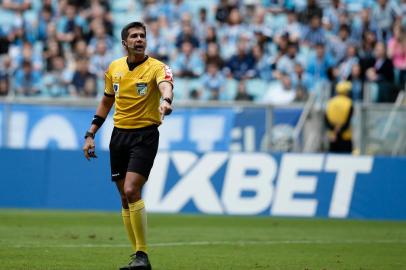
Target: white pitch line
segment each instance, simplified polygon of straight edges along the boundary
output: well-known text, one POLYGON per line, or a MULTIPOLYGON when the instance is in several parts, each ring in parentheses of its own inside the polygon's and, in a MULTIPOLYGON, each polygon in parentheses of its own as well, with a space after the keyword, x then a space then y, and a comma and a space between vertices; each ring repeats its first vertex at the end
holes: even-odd
MULTIPOLYGON (((267 241, 203 241, 181 242, 174 242, 152 243, 148 246, 155 247, 165 247, 188 246, 199 246, 222 245, 242 246, 247 245, 269 245, 292 244, 327 244, 325 245, 334 244, 406 244, 406 239, 405 241, 399 240, 343 240, 339 241, 319 240, 271 240, 267 241)), ((8 247, 13 248, 119 248, 128 247, 131 245, 123 244, 75 244, 53 245, 39 245, 36 243, 28 243, 20 245, 7 245, 8 247)))

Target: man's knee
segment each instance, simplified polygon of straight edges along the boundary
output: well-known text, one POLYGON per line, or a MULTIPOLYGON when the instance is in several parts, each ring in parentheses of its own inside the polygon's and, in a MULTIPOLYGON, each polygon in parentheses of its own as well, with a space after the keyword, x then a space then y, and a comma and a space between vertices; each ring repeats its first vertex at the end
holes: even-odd
POLYGON ((131 185, 124 187, 124 192, 127 200, 129 201, 127 202, 133 202, 137 201, 141 199, 141 190, 139 187, 131 185))

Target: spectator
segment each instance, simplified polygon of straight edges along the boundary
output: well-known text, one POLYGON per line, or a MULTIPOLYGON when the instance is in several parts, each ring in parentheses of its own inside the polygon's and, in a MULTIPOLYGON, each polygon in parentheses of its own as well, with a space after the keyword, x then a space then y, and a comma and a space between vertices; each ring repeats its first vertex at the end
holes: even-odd
POLYGON ((215 13, 215 18, 218 22, 222 24, 226 23, 229 19, 229 16, 231 9, 235 6, 229 5, 228 0, 220 0, 220 3, 216 6, 215 13))
POLYGON ((221 50, 222 48, 221 54, 224 59, 228 59, 229 58, 236 53, 236 51, 238 44, 241 40, 241 37, 245 35, 249 40, 253 40, 249 33, 246 29, 242 24, 242 17, 240 12, 238 8, 231 8, 229 18, 227 24, 223 25, 219 28, 220 36, 221 50))
POLYGON ((313 91, 314 84, 313 79, 309 73, 305 72, 303 66, 300 62, 296 62, 295 65, 293 74, 291 74, 292 87, 294 88, 296 92, 296 96, 295 101, 306 101, 308 97, 308 93, 313 91))
POLYGON ((110 11, 110 6, 109 1, 101 1, 95 0, 97 1, 85 1, 84 3, 87 8, 82 10, 83 18, 86 19, 89 24, 89 33, 88 41, 93 37, 98 25, 102 25, 104 29, 106 34, 111 37, 113 36, 113 22, 112 15, 110 11))
POLYGON ((179 50, 185 41, 190 42, 193 46, 194 48, 198 48, 199 46, 199 41, 197 37, 195 35, 193 27, 191 23, 192 22, 186 22, 182 24, 182 28, 176 39, 176 46, 179 50))
POLYGON ((79 39, 81 40, 77 40, 74 44, 71 56, 72 59, 70 60, 74 61, 74 59, 81 58, 88 58, 90 54, 89 53, 88 47, 85 40, 83 39, 79 39))
POLYGON ((88 45, 87 48, 88 53, 90 54, 94 53, 94 52, 96 48, 96 44, 100 41, 104 41, 105 45, 109 51, 113 49, 113 40, 106 32, 106 30, 104 26, 100 23, 99 25, 98 23, 94 31, 94 35, 90 40, 88 45))
POLYGON ((72 4, 68 3, 66 7, 63 11, 64 11, 64 15, 59 19, 57 27, 57 31, 58 35, 57 36, 59 41, 67 43, 73 44, 76 40, 84 38, 85 33, 87 25, 83 17, 81 17, 77 11, 77 8, 72 4))
POLYGON ((377 41, 376 34, 371 31, 367 31, 363 33, 362 44, 362 46, 359 52, 362 75, 363 79, 365 79, 365 76, 366 70, 373 66, 374 66, 375 60, 374 51, 377 41))
POLYGON ((294 64, 299 60, 297 55, 298 49, 298 43, 293 42, 289 42, 288 45, 287 49, 287 53, 281 57, 280 58, 277 62, 276 64, 276 68, 277 72, 281 72, 289 74, 292 74, 294 71, 294 64))
POLYGON ((52 58, 52 69, 46 73, 43 79, 44 90, 45 94, 46 94, 52 97, 57 97, 68 96, 69 92, 68 89, 68 85, 71 79, 72 74, 70 74, 69 70, 65 68, 65 59, 61 56, 56 56, 52 58))
POLYGON ((347 80, 351 73, 352 67, 354 64, 358 64, 359 63, 359 59, 357 53, 357 49, 356 45, 352 44, 349 44, 347 48, 347 52, 345 57, 341 62, 339 65, 339 76, 340 80, 347 80))
POLYGON ((353 107, 351 99, 347 96, 352 87, 350 82, 346 81, 342 81, 336 85, 336 96, 330 99, 327 104, 325 115, 325 123, 327 127, 327 134, 329 142, 329 152, 340 153, 352 153, 352 143, 351 120, 353 112, 353 107))
POLYGON ((17 66, 20 67, 22 62, 25 60, 30 61, 32 64, 33 69, 37 71, 42 71, 43 65, 43 59, 41 53, 34 49, 32 44, 26 41, 25 41, 22 46, 20 54, 15 57, 15 61, 17 62, 17 66))
POLYGON ((270 81, 273 79, 272 70, 272 62, 270 56, 266 54, 265 53, 262 47, 258 44, 256 44, 253 48, 253 55, 255 59, 255 70, 256 72, 255 77, 257 77, 261 79, 266 81, 270 81))
POLYGON ((206 66, 211 63, 215 64, 220 69, 222 69, 224 66, 224 61, 220 55, 219 48, 218 44, 213 42, 212 42, 208 44, 208 47, 206 52, 204 56, 204 61, 206 66))
POLYGON ((255 75, 255 59, 251 51, 249 51, 247 40, 243 38, 241 38, 237 45, 237 53, 230 58, 226 65, 226 73, 228 77, 232 77, 237 80, 253 78, 255 75))
POLYGON ((209 63, 207 66, 207 72, 203 75, 201 80, 201 84, 203 87, 203 95, 208 97, 206 98, 209 100, 218 100, 220 99, 220 95, 224 90, 224 89, 226 82, 225 78, 221 72, 219 70, 218 66, 214 63, 209 63))
POLYGON ((280 75, 280 79, 274 84, 273 84, 265 94, 264 98, 263 96, 263 101, 272 105, 286 105, 291 103, 295 100, 296 96, 296 93, 292 85, 290 75, 286 73, 282 72, 280 75))
POLYGON ((264 46, 267 41, 269 40, 272 35, 272 30, 268 24, 266 22, 267 13, 265 9, 261 7, 257 6, 254 10, 254 13, 252 17, 252 21, 249 26, 249 31, 255 33, 256 37, 256 42, 264 46))
POLYGON ((161 32, 161 30, 159 26, 159 21, 154 19, 155 20, 149 20, 148 23, 149 28, 149 32, 147 36, 148 46, 148 53, 150 56, 162 61, 167 62, 169 59, 172 49, 171 43, 167 41, 165 37, 161 32))
POLYGON ((328 70, 335 65, 335 62, 331 55, 327 53, 325 49, 325 45, 321 43, 317 43, 315 47, 315 55, 310 57, 307 67, 307 70, 312 77, 313 77, 315 81, 324 80, 324 81, 328 80, 328 70))
POLYGON ((386 0, 377 0, 374 5, 372 9, 372 14, 371 21, 376 22, 377 26, 378 40, 385 42, 391 37, 391 29, 395 21, 395 20, 399 18, 401 14, 399 8, 395 2, 386 0))
POLYGON ((217 32, 216 28, 213 26, 208 26, 206 29, 205 38, 205 42, 203 43, 207 46, 210 43, 218 43, 217 32))
POLYGON ((309 24, 310 20, 315 16, 317 16, 321 21, 321 19, 323 15, 323 11, 319 6, 316 0, 307 0, 307 5, 305 9, 299 14, 299 21, 303 24, 309 24))
POLYGON ((346 54, 348 45, 351 43, 350 34, 350 29, 348 25, 344 24, 339 27, 340 28, 338 36, 334 36, 334 35, 330 36, 329 41, 328 39, 329 50, 332 54, 332 55, 335 59, 335 61, 339 62, 343 60, 346 54))
POLYGON ((351 26, 351 31, 350 29, 352 39, 355 40, 361 41, 365 32, 370 31, 376 34, 377 30, 376 22, 371 20, 370 9, 363 9, 356 15, 358 16, 354 16, 351 26))
POLYGON ((185 41, 182 45, 181 51, 174 61, 172 65, 175 76, 187 78, 195 78, 199 76, 203 73, 204 68, 204 64, 197 51, 193 47, 192 43, 185 41))
POLYGON ((96 75, 98 80, 100 81, 104 81, 105 76, 105 72, 109 66, 110 62, 114 60, 114 57, 107 48, 106 44, 104 40, 99 40, 96 45, 96 49, 94 53, 92 55, 91 53, 90 62, 90 72, 96 75))
POLYGON ((326 26, 327 28, 331 28, 333 34, 338 34, 339 28, 341 24, 340 21, 340 17, 346 12, 344 4, 339 0, 332 0, 332 1, 331 5, 327 7, 324 14, 323 15, 323 22, 326 26))
POLYGON ((38 15, 37 30, 37 39, 41 41, 45 41, 48 39, 47 30, 48 26, 53 20, 53 11, 51 6, 43 6, 39 16, 38 15))
POLYGON ((196 36, 199 40, 200 47, 204 47, 202 46, 204 45, 206 40, 207 28, 209 27, 209 23, 207 13, 207 9, 204 7, 203 7, 199 9, 199 14, 197 23, 195 26, 195 32, 196 36))
POLYGON ((374 66, 368 69, 366 74, 367 78, 370 82, 375 82, 377 86, 377 90, 378 94, 376 98, 377 102, 392 102, 395 100, 397 92, 394 85, 394 68, 391 60, 387 58, 386 50, 385 46, 383 42, 377 42, 375 49, 375 61, 374 66))
POLYGON ((50 71, 54 69, 53 64, 53 60, 51 60, 55 57, 64 57, 63 49, 62 44, 55 39, 49 39, 45 44, 45 45, 43 49, 43 56, 45 63, 46 67, 45 69, 46 71, 50 71))
POLYGON ((291 9, 287 11, 287 22, 284 26, 283 28, 279 29, 276 33, 276 37, 278 40, 281 36, 286 35, 292 40, 299 40, 301 36, 301 29, 302 27, 298 21, 297 15, 295 11, 291 9))
POLYGON ((55 22, 51 22, 47 25, 46 32, 47 30, 46 34, 47 40, 58 40, 56 41, 60 42, 58 38, 57 26, 55 22))
POLYGON ((324 30, 321 25, 321 19, 316 15, 315 15, 311 18, 310 23, 310 25, 306 27, 303 33, 303 43, 308 46, 313 47, 318 43, 325 43, 326 39, 324 30))
POLYGON ((69 91, 71 96, 92 97, 97 97, 97 90, 96 75, 90 72, 89 67, 89 63, 87 58, 80 58, 76 60, 76 68, 73 75, 69 91))
POLYGON ((22 69, 19 69, 16 71, 14 85, 15 94, 18 96, 35 96, 40 94, 41 84, 41 76, 39 72, 34 70, 32 64, 30 60, 24 60, 22 64, 22 69))
POLYGON ((248 93, 245 80, 240 80, 238 83, 237 89, 237 93, 235 97, 235 100, 238 101, 253 101, 254 99, 253 95, 252 95, 248 93))
POLYGON ((400 24, 395 24, 393 34, 395 35, 389 40, 388 45, 388 50, 387 54, 389 59, 392 60, 393 66, 394 64, 396 78, 395 82, 401 87, 405 87, 406 77, 406 35, 400 24))
POLYGON ((363 92, 364 86, 362 76, 362 72, 360 64, 355 63, 352 67, 351 74, 349 77, 349 81, 350 81, 352 86, 351 91, 351 97, 354 102, 359 102, 363 100, 363 92))

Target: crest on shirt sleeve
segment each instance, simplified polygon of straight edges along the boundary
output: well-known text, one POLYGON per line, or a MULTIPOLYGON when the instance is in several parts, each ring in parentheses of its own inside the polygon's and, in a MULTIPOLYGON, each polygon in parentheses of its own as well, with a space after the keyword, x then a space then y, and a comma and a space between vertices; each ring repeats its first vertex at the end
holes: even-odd
POLYGON ((165 73, 165 77, 164 80, 171 81, 173 81, 173 74, 169 66, 165 65, 164 68, 165 73))
POLYGON ((114 72, 113 79, 113 89, 115 94, 119 93, 120 83, 122 76, 123 76, 121 72, 116 72, 115 74, 114 72))
POLYGON ((147 94, 147 83, 137 83, 136 86, 136 90, 139 96, 140 95, 142 96, 147 94))
POLYGON ((113 83, 113 89, 115 93, 118 93, 119 91, 119 83, 113 83))

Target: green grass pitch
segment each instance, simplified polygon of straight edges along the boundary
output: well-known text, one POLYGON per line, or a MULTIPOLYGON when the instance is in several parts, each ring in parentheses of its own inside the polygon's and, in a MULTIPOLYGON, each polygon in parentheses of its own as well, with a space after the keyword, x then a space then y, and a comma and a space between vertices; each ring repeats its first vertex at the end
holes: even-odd
MULTIPOLYGON (((406 269, 406 222, 361 221, 347 220, 294 219, 262 217, 236 217, 193 215, 166 215, 150 214, 148 218, 149 228, 148 236, 150 257, 154 270, 216 270, 260 269, 283 270, 329 270, 342 269, 355 270, 406 269)), ((27 270, 69 269, 74 270, 112 270, 126 264, 131 251, 121 221, 121 213, 8 210, 0 210, 0 269, 27 270)))

